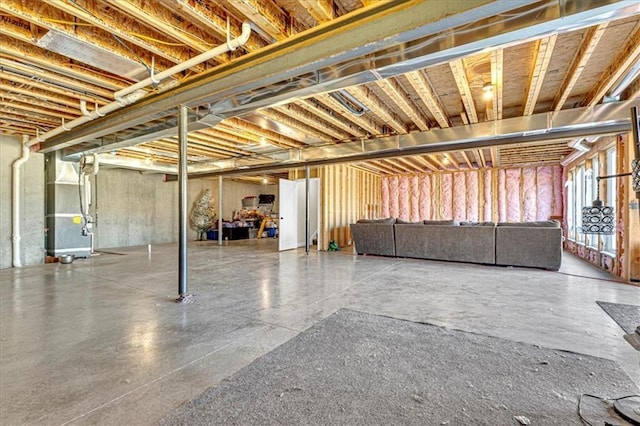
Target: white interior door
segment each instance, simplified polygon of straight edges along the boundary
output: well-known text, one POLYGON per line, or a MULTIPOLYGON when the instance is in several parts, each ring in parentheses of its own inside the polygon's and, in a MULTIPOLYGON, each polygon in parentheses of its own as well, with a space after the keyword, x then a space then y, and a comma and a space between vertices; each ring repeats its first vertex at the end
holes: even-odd
POLYGON ((280 251, 297 248, 298 220, 298 186, 296 182, 280 178, 279 183, 279 247, 280 251))

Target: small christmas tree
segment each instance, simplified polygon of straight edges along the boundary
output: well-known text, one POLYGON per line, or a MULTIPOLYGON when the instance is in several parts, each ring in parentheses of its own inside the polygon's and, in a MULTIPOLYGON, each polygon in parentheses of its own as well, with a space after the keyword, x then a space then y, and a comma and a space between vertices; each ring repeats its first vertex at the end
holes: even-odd
POLYGON ((200 241, 203 240, 202 235, 213 227, 215 226, 217 216, 213 205, 214 201, 210 189, 205 189, 202 195, 194 207, 191 214, 191 227, 198 232, 200 241))

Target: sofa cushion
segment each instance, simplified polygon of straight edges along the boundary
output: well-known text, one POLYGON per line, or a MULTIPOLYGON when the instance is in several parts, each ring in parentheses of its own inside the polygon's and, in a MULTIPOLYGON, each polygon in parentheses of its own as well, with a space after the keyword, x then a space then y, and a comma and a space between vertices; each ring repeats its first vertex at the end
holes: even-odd
POLYGON ((403 257, 490 264, 495 264, 495 228, 486 226, 466 227, 451 225, 432 226, 418 225, 395 225, 396 256, 403 257))
POLYGON ((369 223, 388 224, 395 224, 396 222, 396 218, 386 218, 384 219, 360 219, 356 222, 359 223, 369 223))
POLYGON ((398 218, 396 221, 396 224, 423 224, 423 222, 421 221, 411 222, 413 221, 408 221, 401 219, 398 218))
POLYGON ((423 224, 428 225, 440 225, 455 226, 459 226, 459 222, 455 220, 425 220, 424 219, 423 224))
POLYGON ((498 222, 497 226, 502 227, 539 227, 560 228, 560 223, 556 220, 550 220, 546 221, 542 221, 522 222, 498 222))
POLYGON ((460 226, 485 226, 494 227, 497 225, 493 222, 470 222, 464 221, 466 222, 460 222, 460 226))

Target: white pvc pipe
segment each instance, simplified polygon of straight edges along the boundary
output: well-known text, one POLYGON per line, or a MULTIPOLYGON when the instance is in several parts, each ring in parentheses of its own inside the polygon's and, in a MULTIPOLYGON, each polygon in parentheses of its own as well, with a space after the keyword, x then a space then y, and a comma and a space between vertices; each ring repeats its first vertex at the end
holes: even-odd
POLYGON ((183 71, 194 66, 226 52, 235 50, 237 47, 241 46, 247 42, 251 32, 251 28, 250 24, 246 22, 242 24, 242 31, 240 36, 199 55, 192 58, 184 62, 152 76, 135 84, 114 93, 115 100, 117 100, 135 91, 162 80, 175 74, 183 71))
POLYGON ((21 267, 21 254, 20 215, 20 173, 22 164, 29 160, 30 150, 26 143, 26 137, 22 145, 22 155, 14 161, 12 165, 13 174, 12 175, 12 263, 13 267, 21 267))
MULTIPOLYGON (((137 83, 119 91, 114 93, 115 101, 94 110, 72 121, 34 138, 27 142, 26 146, 29 147, 37 144, 71 129, 128 105, 144 97, 147 93, 141 89, 153 83, 161 80, 219 55, 235 49, 248 41, 251 31, 250 23, 242 23, 242 31, 240 36, 199 55, 184 62, 137 83)), ((82 113, 88 112, 85 107, 82 113)))

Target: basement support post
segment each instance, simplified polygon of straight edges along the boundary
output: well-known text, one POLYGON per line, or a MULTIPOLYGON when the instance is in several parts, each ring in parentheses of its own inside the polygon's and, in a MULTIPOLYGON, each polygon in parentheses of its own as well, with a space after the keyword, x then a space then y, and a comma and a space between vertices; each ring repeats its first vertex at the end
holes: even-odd
POLYGON ((310 168, 308 164, 305 167, 305 251, 308 256, 310 249, 310 222, 309 218, 310 212, 310 178, 309 176, 310 172, 310 168))
POLYGON ((222 190, 223 178, 221 174, 218 177, 218 206, 218 245, 221 246, 223 239, 222 233, 223 229, 222 224, 222 202, 223 188, 222 190))
POLYGON ((188 175, 187 171, 188 117, 187 107, 182 104, 179 108, 179 168, 178 172, 179 188, 179 295, 176 302, 181 303, 185 303, 189 301, 192 296, 187 294, 188 282, 187 259, 187 187, 188 175))

